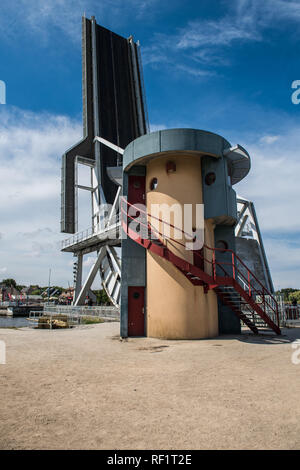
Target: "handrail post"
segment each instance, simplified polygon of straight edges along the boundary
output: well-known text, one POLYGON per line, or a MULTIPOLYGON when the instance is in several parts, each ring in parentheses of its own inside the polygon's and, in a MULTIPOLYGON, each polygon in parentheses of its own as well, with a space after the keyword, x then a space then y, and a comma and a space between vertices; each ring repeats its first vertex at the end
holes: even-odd
POLYGON ((251 291, 250 276, 250 272, 248 269, 248 285, 249 297, 251 297, 251 291))
POLYGON ((233 275, 233 279, 235 279, 235 265, 234 252, 232 252, 232 261, 233 275))

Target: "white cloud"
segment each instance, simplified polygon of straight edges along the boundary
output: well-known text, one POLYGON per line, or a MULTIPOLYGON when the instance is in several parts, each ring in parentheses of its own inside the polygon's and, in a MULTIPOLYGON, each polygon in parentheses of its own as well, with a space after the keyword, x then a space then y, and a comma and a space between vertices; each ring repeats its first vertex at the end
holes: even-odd
POLYGON ((256 24, 254 24, 253 17, 241 14, 233 16, 226 16, 218 20, 202 20, 200 19, 189 22, 187 26, 179 31, 176 47, 179 49, 194 49, 206 46, 228 46, 235 41, 257 41, 262 40, 256 24))
POLYGON ((167 128, 167 126, 163 124, 151 124, 150 122, 150 132, 153 132, 165 129, 167 128))
POLYGON ((15 40, 15 37, 25 30, 28 34, 39 35, 39 40, 45 42, 59 30, 71 39, 77 42, 81 41, 81 18, 84 14, 88 17, 95 15, 102 24, 113 20, 117 24, 131 19, 132 14, 141 19, 145 17, 148 17, 154 7, 159 5, 159 0, 103 0, 100 2, 97 0, 53 0, 49 1, 37 0, 19 0, 17 8, 15 3, 8 0, 1 0, 0 34, 6 39, 15 40))
POLYGON ((292 22, 293 27, 300 25, 300 5, 299 1, 277 0, 234 0, 227 3, 227 10, 224 15, 218 18, 210 19, 203 17, 195 18, 184 26, 175 30, 173 34, 155 33, 151 44, 143 48, 143 60, 145 64, 149 64, 154 67, 164 65, 170 66, 198 78, 210 75, 210 66, 213 66, 215 72, 216 67, 231 65, 229 47, 240 46, 247 42, 260 42, 269 38, 265 36, 266 29, 275 27, 280 27, 292 22), (192 66, 191 62, 196 63, 198 66, 192 66), (226 48, 226 55, 223 53, 226 48))
MULTIPOLYGON (((82 137, 82 124, 65 116, 27 112, 19 109, 6 107, 0 113, 0 257, 0 274, 17 279, 18 284, 39 284, 44 286, 48 284, 49 269, 51 269, 51 284, 65 286, 73 284, 73 264, 75 259, 71 253, 61 253, 61 240, 73 236, 60 233, 60 203, 61 157, 65 150, 77 142, 82 137)), ((84 261, 83 278, 87 275, 94 258, 91 254, 84 261)), ((87 214, 90 207, 90 197, 88 203, 80 209, 87 214)), ((100 276, 95 280, 95 288, 100 288, 100 276)))
POLYGON ((264 246, 266 252, 275 290, 287 287, 300 288, 300 278, 299 274, 300 270, 300 247, 289 238, 288 234, 283 234, 279 239, 272 239, 272 237, 263 233, 264 246))
POLYGON ((27 239, 33 239, 37 238, 41 235, 45 234, 46 235, 53 233, 53 229, 52 231, 51 228, 47 227, 43 228, 40 228, 30 232, 23 232, 25 233, 19 232, 18 235, 27 239))
POLYGON ((259 141, 264 144, 272 144, 279 140, 279 136, 277 135, 268 135, 261 137, 259 141))
POLYGON ((61 156, 65 150, 81 138, 82 130, 81 124, 64 116, 56 116, 43 113, 37 114, 6 107, 1 110, 0 117, 1 134, 0 139, 0 176, 1 180, 0 191, 0 229, 2 236, 0 242, 0 255, 1 263, 7 267, 6 272, 9 277, 15 277, 19 283, 38 283, 46 285, 49 268, 52 267, 53 282, 66 285, 68 280, 72 283, 72 270, 68 269, 67 264, 70 255, 60 253, 60 241, 63 237, 59 231, 60 203, 60 178, 61 156))
POLYGON ((239 140, 249 152, 251 157, 251 169, 249 175, 234 188, 241 195, 254 202, 272 274, 276 287, 300 287, 300 214, 298 209, 300 201, 300 187, 299 183, 300 167, 299 153, 300 139, 300 126, 294 125, 280 135, 258 137, 255 144, 252 136, 247 142, 247 136, 239 140))
MULTIPOLYGON (((58 30, 63 32, 72 39, 78 41, 80 40, 80 18, 85 13, 87 17, 94 15, 103 23, 112 21, 117 24, 132 21, 132 14, 138 19, 149 21, 149 17, 153 19, 156 14, 162 14, 162 3, 158 0, 101 0, 52 0, 48 2, 40 0, 18 0, 17 4, 9 0, 1 0, 0 33, 4 39, 14 40, 17 35, 22 34, 24 30, 32 35, 38 35, 40 40, 45 40, 58 30)), ((233 41, 248 40, 259 40, 262 28, 287 20, 295 23, 300 21, 300 6, 298 1, 292 0, 233 0, 227 3, 227 12, 217 20, 210 20, 198 18, 188 23, 185 28, 181 28, 172 39, 177 38, 177 48, 196 48, 203 46, 230 45, 233 41)))
POLYGON ((251 13, 251 17, 255 19, 263 26, 269 26, 275 23, 282 22, 286 20, 297 24, 300 20, 300 5, 298 0, 264 0, 263 2, 259 0, 237 0, 237 8, 240 14, 250 11, 251 13))
POLYGON ((84 260, 83 264, 86 268, 90 268, 94 263, 96 259, 96 257, 94 256, 89 256, 84 260))
MULTIPOLYGON (((172 35, 156 32, 148 43, 143 44, 143 62, 154 67, 165 65, 169 68, 198 79, 213 76, 209 66, 230 65, 230 57, 223 54, 223 49, 248 41, 262 41, 264 29, 289 21, 296 25, 300 18, 300 5, 297 1, 275 0, 235 0, 227 3, 227 10, 224 15, 216 19, 210 19, 200 17, 188 22, 184 27, 177 28, 172 35)), ((101 23, 109 27, 117 28, 118 26, 131 25, 132 15, 137 19, 148 22, 155 19, 156 15, 162 15, 162 6, 159 0, 93 0, 53 0, 49 2, 38 0, 20 0, 17 8, 14 1, 2 0, 1 5, 0 28, 0 35, 3 41, 15 42, 16 38, 25 31, 27 36, 37 38, 41 44, 46 44, 60 33, 78 43, 81 39, 81 16, 85 13, 87 17, 95 15, 101 23)))
POLYGON ((169 37, 164 38, 159 35, 154 35, 158 38, 154 40, 152 45, 148 46, 142 48, 143 59, 143 63, 146 67, 148 65, 155 69, 163 67, 170 73, 176 72, 177 77, 181 74, 198 78, 207 78, 216 75, 215 72, 203 67, 200 68, 198 64, 195 66, 191 65, 191 61, 194 57, 191 54, 187 59, 178 56, 178 52, 171 41, 169 41, 169 37))
POLYGON ((262 138, 258 139, 258 144, 251 141, 247 143, 247 138, 242 139, 242 143, 250 153, 252 162, 250 174, 237 186, 239 193, 256 202, 258 212, 260 216, 260 222, 263 230, 274 232, 294 233, 300 231, 300 218, 297 206, 300 200, 300 187, 299 183, 300 165, 299 155, 300 135, 300 128, 298 126, 277 137, 276 142, 273 141, 271 146, 269 141, 262 138))
MULTIPOLYGON (((3 206, 2 210, 13 214, 16 209, 22 207, 28 207, 31 203, 47 204, 49 200, 56 198, 60 190, 60 159, 63 152, 81 136, 81 125, 63 116, 54 116, 46 114, 37 114, 11 109, 7 112, 7 107, 0 115, 1 128, 0 145, 1 196, 3 206)), ((31 218, 35 218, 33 205, 31 218)))
POLYGON ((300 243, 291 240, 283 235, 282 238, 278 239, 266 238, 265 243, 270 263, 274 286, 276 290, 282 288, 287 287, 300 288, 300 280, 299 276, 300 264, 300 243))
POLYGON ((219 49, 230 45, 235 42, 240 43, 243 41, 259 41, 263 38, 260 33, 259 22, 253 12, 253 7, 249 9, 249 2, 240 2, 236 1, 230 6, 227 14, 220 18, 212 20, 197 18, 188 22, 186 26, 178 29, 174 34, 170 35, 158 33, 154 35, 153 45, 143 48, 143 60, 145 64, 164 64, 195 77, 201 77, 210 76, 214 73, 208 67, 212 62, 214 66, 230 64, 228 58, 225 59, 219 49), (191 61, 196 62, 196 66, 191 66, 191 61))

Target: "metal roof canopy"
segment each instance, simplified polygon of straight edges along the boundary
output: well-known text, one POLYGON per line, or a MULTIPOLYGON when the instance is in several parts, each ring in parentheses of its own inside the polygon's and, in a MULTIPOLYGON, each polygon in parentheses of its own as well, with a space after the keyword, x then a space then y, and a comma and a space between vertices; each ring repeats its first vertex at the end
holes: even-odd
POLYGON ((240 181, 249 173, 251 165, 250 157, 247 151, 240 145, 231 146, 229 142, 221 136, 217 134, 203 130, 183 128, 177 129, 168 129, 154 132, 142 136, 136 139, 126 147, 123 155, 123 167, 126 172, 133 165, 144 164, 159 154, 178 153, 201 155, 207 155, 217 158, 225 157, 227 160, 232 186, 240 181))
POLYGON ((251 166, 251 161, 249 153, 240 145, 238 144, 225 150, 224 149, 223 154, 227 159, 229 164, 231 183, 233 185, 239 182, 249 173, 251 166))

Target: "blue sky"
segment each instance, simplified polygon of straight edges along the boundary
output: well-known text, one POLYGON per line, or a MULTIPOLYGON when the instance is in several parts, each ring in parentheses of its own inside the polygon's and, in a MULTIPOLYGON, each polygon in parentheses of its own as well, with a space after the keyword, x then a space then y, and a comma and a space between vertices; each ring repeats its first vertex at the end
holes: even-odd
POLYGON ((147 0, 50 0, 2 0, 0 8, 0 79, 7 83, 7 105, 0 105, 0 171, 1 176, 0 277, 15 277, 18 282, 47 284, 48 268, 52 268, 54 282, 65 285, 72 280, 72 256, 59 254, 58 243, 63 238, 59 231, 60 158, 64 150, 81 136, 81 18, 84 11, 87 16, 95 15, 98 23, 126 37, 131 34, 141 42, 148 110, 152 129, 175 127, 193 127, 220 133, 230 141, 245 146, 252 156, 252 170, 248 177, 235 188, 238 193, 255 202, 276 287, 300 286, 300 222, 298 205, 300 197, 299 179, 300 107, 291 102, 291 83, 300 78, 300 1, 276 0, 185 1, 147 0))

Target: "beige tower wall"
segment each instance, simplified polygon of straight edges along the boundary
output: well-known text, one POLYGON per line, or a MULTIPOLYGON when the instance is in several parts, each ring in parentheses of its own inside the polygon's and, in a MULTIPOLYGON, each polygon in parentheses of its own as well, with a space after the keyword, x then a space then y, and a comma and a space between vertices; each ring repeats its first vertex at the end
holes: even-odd
MULTIPOLYGON (((169 262, 150 252, 147 252, 147 336, 172 339, 192 339, 212 337, 218 335, 218 315, 217 298, 214 291, 209 291, 206 295, 202 286, 193 286, 187 278, 174 266, 169 262)), ((152 204, 178 204, 183 208, 183 204, 202 204, 202 191, 201 157, 189 155, 169 155, 153 159, 147 166, 146 189, 146 199, 148 212, 152 204), (167 174, 166 169, 166 164, 169 160, 176 164, 176 172, 167 174), (157 178, 159 184, 155 190, 150 190, 150 184, 153 178, 157 178)), ((193 259, 193 253, 173 243, 168 243, 168 248, 191 263, 193 259)), ((211 221, 205 221, 205 243, 211 247, 214 242, 214 227, 211 221)), ((151 219, 154 226, 162 232, 162 224, 151 219)), ((206 272, 211 273, 211 266, 208 262, 204 264, 206 272)), ((178 227, 178 223, 171 214, 170 223, 178 227)), ((205 256, 210 259, 212 254, 206 250, 205 256)), ((195 226, 195 214, 193 214, 193 226, 195 226)), ((186 239, 180 239, 180 243, 184 243, 186 239)), ((171 231, 171 236, 173 239, 175 234, 171 231)))

